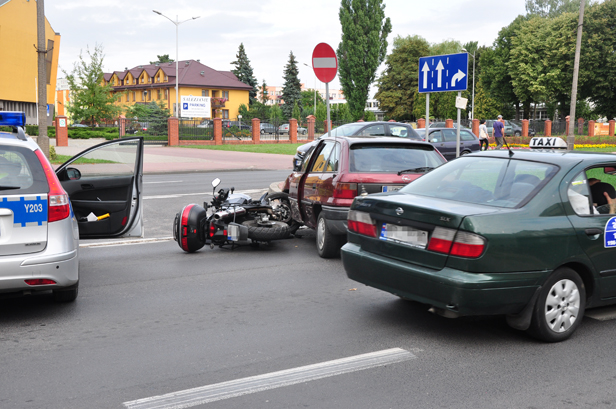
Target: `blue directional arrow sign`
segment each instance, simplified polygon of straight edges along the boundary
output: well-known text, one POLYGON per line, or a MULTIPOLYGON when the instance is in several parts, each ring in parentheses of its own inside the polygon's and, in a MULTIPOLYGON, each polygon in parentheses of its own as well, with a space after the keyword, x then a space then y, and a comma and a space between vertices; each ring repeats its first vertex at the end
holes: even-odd
POLYGON ((419 93, 447 92, 448 91, 463 91, 467 89, 468 85, 468 53, 455 54, 425 57, 419 58, 419 93))

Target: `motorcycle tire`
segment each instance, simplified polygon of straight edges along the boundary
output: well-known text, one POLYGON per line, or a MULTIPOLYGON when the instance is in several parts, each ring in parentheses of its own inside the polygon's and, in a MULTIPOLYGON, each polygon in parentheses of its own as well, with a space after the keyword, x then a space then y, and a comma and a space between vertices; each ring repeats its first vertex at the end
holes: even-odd
POLYGON ((248 238, 257 241, 267 241, 285 239, 289 237, 291 233, 290 232, 289 227, 286 223, 278 221, 269 221, 267 225, 259 224, 258 220, 247 220, 241 223, 248 228, 248 238))
POLYGON ((189 204, 183 208, 181 212, 177 213, 174 220, 173 229, 173 237, 180 247, 184 252, 192 253, 200 249, 205 245, 204 232, 200 231, 202 227, 202 220, 207 217, 207 212, 203 207, 195 204, 189 204))
POLYGON ((278 193, 268 194, 267 199, 273 208, 278 201, 278 206, 282 208, 281 211, 281 215, 282 219, 278 220, 285 223, 289 226, 289 230, 290 234, 294 234, 299 228, 301 224, 292 218, 290 201, 287 193, 280 192, 278 193))

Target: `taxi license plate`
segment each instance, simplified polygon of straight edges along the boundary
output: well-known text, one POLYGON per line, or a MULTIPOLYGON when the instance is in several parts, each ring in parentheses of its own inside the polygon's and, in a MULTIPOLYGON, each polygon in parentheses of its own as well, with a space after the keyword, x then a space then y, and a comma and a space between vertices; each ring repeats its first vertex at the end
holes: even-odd
POLYGON ((428 232, 420 230, 407 226, 401 226, 385 223, 383 222, 379 239, 386 241, 392 241, 401 244, 413 247, 424 248, 427 246, 428 238, 428 232))
POLYGON ((382 192, 394 192, 399 190, 404 186, 382 186, 382 192))

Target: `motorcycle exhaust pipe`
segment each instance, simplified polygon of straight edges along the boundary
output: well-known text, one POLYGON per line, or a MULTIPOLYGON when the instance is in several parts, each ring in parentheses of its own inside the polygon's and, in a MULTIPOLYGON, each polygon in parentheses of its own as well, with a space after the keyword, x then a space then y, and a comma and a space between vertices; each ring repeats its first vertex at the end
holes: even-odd
POLYGON ((214 215, 214 219, 218 220, 231 218, 234 216, 240 216, 246 214, 246 209, 242 207, 238 207, 234 208, 231 208, 217 212, 214 215))

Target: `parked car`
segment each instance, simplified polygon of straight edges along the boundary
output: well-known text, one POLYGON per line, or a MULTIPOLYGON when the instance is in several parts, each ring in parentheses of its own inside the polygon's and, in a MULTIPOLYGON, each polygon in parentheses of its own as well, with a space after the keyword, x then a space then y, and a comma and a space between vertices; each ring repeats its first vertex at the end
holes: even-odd
MULTIPOLYGON (((516 121, 512 120, 513 121, 507 121, 511 124, 512 128, 512 132, 514 136, 521 136, 522 134, 522 124, 520 121, 516 121)), ((529 127, 528 132, 528 136, 532 136, 532 137, 536 136, 536 132, 534 128, 529 127)))
POLYGON ((616 212, 616 204, 603 209, 592 206, 601 198, 592 196, 589 186, 595 177, 616 186, 616 158, 610 154, 581 152, 521 151, 500 150, 475 153, 445 164, 396 192, 357 197, 352 204, 348 219, 348 242, 342 249, 342 261, 348 277, 356 281, 429 306, 433 312, 448 317, 487 315, 506 315, 509 325, 547 342, 564 341, 579 327, 586 309, 616 303, 616 216, 602 212, 616 212))
MULTIPOLYGON (((429 137, 428 142, 435 146, 448 161, 456 158, 457 134, 457 128, 430 128, 429 130, 429 137)), ((468 129, 460 129, 460 156, 475 152, 480 151, 480 146, 479 139, 468 129)), ((425 128, 421 128, 416 130, 418 134, 424 136, 425 134, 425 128)))
POLYGON ((75 124, 75 123, 71 125, 70 126, 70 127, 77 128, 85 128, 90 126, 83 124, 79 123, 75 124))
POLYGON ((292 218, 317 231, 317 252, 322 257, 327 258, 336 256, 346 238, 346 220, 349 207, 356 196, 379 192, 398 190, 406 184, 444 163, 446 159, 431 145, 424 142, 402 138, 369 136, 338 136, 334 138, 322 138, 307 151, 300 170, 293 172, 289 177, 287 182, 292 218))
MULTIPOLYGON (((521 123, 507 120, 504 120, 505 124, 505 136, 522 136, 522 130, 521 123)), ((492 119, 490 120, 486 120, 486 127, 487 125, 489 135, 493 137, 493 124, 496 120, 492 119)), ((536 136, 536 131, 529 127, 529 136, 536 136)))
POLYGON ((142 175, 143 153, 143 137, 123 138, 98 145, 85 150, 62 165, 55 171, 37 144, 24 134, 25 114, 21 112, 1 112, 0 125, 14 127, 15 132, 0 132, 0 295, 28 294, 50 290, 55 300, 61 302, 73 302, 78 295, 79 277, 79 238, 102 238, 132 236, 143 236, 142 175), (92 169, 87 163, 89 159, 103 159, 113 163, 113 169, 92 169), (76 159, 83 159, 77 165, 76 159))
POLYGON ((237 127, 238 129, 251 131, 252 130, 252 126, 247 122, 232 121, 228 120, 223 120, 222 123, 222 127, 225 128, 237 127))
POLYGON ((275 125, 268 123, 261 123, 260 126, 260 133, 263 134, 273 134, 277 133, 277 129, 278 129, 275 125))
MULTIPOLYGON (((433 122, 432 124, 431 122, 429 128, 446 128, 446 122, 433 122)), ((468 130, 472 132, 472 129, 468 127, 461 125, 461 129, 464 129, 468 130)), ((453 129, 457 129, 457 122, 454 122, 453 125, 453 129)))
MULTIPOLYGON (((287 122, 287 124, 280 125, 279 129, 279 133, 288 134, 289 132, 289 126, 290 126, 287 122)), ((297 129, 297 134, 299 135, 303 135, 307 134, 307 129, 303 127, 298 126, 297 129)))
POLYGON ((213 127, 213 121, 211 120, 203 120, 203 121, 195 127, 200 128, 209 128, 213 127))
MULTIPOLYGON (((380 122, 359 122, 342 125, 331 130, 331 137, 345 136, 390 136, 406 138, 413 140, 421 141, 422 137, 408 124, 393 122, 380 122)), ((302 161, 305 154, 310 148, 318 143, 318 139, 298 147, 294 156, 293 163, 294 169, 298 171, 301 166, 302 161)), ((330 137, 327 132, 319 138, 330 137)))

